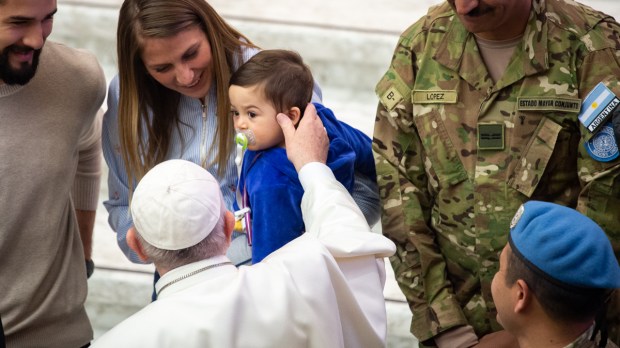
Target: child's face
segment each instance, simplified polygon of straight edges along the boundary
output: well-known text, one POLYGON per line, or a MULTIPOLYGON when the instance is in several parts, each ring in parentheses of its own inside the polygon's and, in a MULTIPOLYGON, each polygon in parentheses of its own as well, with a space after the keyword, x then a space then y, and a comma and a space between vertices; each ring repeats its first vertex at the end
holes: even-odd
POLYGON ((276 146, 284 147, 284 138, 282 130, 276 120, 277 112, 271 103, 264 97, 262 88, 258 86, 241 87, 236 85, 229 86, 229 96, 231 103, 231 115, 233 116, 234 126, 237 132, 246 133, 248 140, 248 149, 255 151, 266 149, 276 146))

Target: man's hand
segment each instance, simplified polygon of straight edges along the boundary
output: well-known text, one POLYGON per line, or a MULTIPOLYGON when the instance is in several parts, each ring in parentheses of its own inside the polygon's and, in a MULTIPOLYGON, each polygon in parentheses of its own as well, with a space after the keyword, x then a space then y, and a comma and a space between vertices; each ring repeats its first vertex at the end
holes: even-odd
POLYGON ((308 104, 304 114, 299 123, 296 129, 287 115, 281 113, 276 116, 277 120, 283 131, 286 145, 287 158, 292 162, 298 172, 306 163, 315 162, 326 163, 329 141, 326 130, 317 114, 313 104, 308 104))
POLYGON ((86 271, 87 279, 91 277, 94 272, 95 266, 94 261, 91 259, 87 260, 85 260, 86 271))
POLYGON ((90 260, 92 255, 92 240, 94 228, 95 223, 96 211, 75 209, 75 211, 77 220, 85 258, 85 260, 90 260))
POLYGON ((478 338, 474 331, 473 327, 469 325, 455 327, 443 332, 437 336, 436 336, 434 340, 437 347, 442 348, 467 348, 474 347, 478 342, 478 338))

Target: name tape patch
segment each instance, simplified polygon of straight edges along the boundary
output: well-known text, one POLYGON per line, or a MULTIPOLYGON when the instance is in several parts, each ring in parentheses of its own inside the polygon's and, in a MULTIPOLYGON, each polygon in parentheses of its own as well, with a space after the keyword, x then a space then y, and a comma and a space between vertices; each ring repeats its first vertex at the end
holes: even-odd
POLYGON ((581 100, 577 99, 544 97, 521 97, 517 99, 518 110, 523 111, 550 111, 571 112, 578 113, 581 108, 581 100))
POLYGON ((456 91, 452 90, 414 90, 412 93, 412 103, 417 104, 455 104, 458 99, 458 95, 456 91))
POLYGON ((587 128, 590 133, 596 133, 611 115, 613 110, 620 104, 620 101, 612 91, 601 82, 599 82, 589 94, 585 98, 579 115, 578 117, 581 123, 587 128))

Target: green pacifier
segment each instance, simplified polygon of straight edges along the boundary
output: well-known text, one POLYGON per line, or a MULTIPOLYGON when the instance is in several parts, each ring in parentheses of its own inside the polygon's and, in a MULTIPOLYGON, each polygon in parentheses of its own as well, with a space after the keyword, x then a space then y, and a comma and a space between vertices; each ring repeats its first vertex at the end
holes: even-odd
POLYGON ((238 146, 241 146, 241 150, 246 150, 248 146, 248 140, 247 136, 243 133, 237 133, 235 136, 235 141, 238 146))
POLYGON ((237 133, 235 136, 235 142, 237 145, 237 154, 235 158, 235 163, 239 166, 241 163, 243 155, 243 152, 247 149, 248 145, 248 140, 247 136, 243 133, 237 133))

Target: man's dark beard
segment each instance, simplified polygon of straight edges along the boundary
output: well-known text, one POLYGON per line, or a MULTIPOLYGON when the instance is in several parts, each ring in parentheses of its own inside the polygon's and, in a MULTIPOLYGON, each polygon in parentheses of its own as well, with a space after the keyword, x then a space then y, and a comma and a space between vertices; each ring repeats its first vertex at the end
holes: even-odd
POLYGON ((25 46, 12 45, 5 48, 0 54, 0 80, 7 84, 12 85, 17 84, 24 85, 30 81, 35 74, 38 65, 41 49, 35 50, 33 55, 32 64, 25 62, 21 63, 20 67, 16 69, 12 67, 9 62, 9 54, 11 51, 16 52, 25 52, 32 51, 32 48, 25 46))

